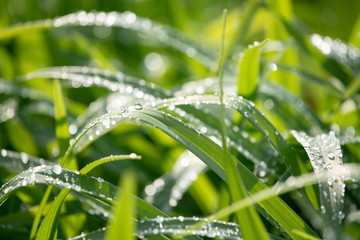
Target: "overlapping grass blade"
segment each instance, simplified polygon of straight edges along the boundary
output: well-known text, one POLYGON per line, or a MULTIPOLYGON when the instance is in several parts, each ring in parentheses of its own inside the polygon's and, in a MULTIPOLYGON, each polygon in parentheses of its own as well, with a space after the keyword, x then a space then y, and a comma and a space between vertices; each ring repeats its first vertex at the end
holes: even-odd
POLYGON ((95 26, 118 27, 131 30, 157 40, 159 43, 164 44, 181 52, 186 54, 191 48, 192 57, 211 69, 213 69, 216 65, 214 54, 213 54, 211 49, 204 50, 203 48, 195 44, 180 33, 177 30, 146 18, 139 17, 135 13, 128 11, 121 13, 113 11, 108 13, 95 11, 91 12, 79 11, 80 12, 73 13, 53 19, 40 20, 33 22, 29 22, 25 24, 19 24, 3 29, 0 33, 0 40, 11 38, 20 35, 39 30, 53 29, 63 27, 72 27, 77 26, 81 27, 88 26, 95 26))
MULTIPOLYGON (((57 228, 61 207, 67 195, 70 191, 70 189, 63 189, 59 194, 56 199, 51 205, 36 235, 36 239, 56 239, 57 233, 57 228)), ((87 165, 78 172, 81 174, 86 174, 94 168, 104 163, 112 161, 128 159, 140 159, 140 157, 135 154, 131 155, 126 155, 112 156, 100 159, 91 163, 87 165)), ((62 171, 60 165, 55 165, 52 170, 58 173, 62 171)), ((134 201, 133 199, 130 201, 134 201)))
MULTIPOLYGON (((141 122, 157 128, 172 137, 191 151, 211 168, 222 179, 226 180, 226 176, 223 167, 222 151, 220 147, 212 141, 177 119, 166 113, 149 108, 137 108, 133 107, 116 112, 106 114, 90 123, 79 135, 75 140, 73 144, 68 151, 71 151, 78 142, 80 138, 84 138, 89 141, 88 137, 95 133, 97 124, 102 124, 104 122, 109 123, 113 122, 114 126, 120 124, 126 120, 137 123, 141 122)), ((259 203, 285 230, 291 237, 298 238, 292 231, 294 228, 314 235, 314 233, 301 218, 294 213, 280 198, 275 197, 272 199, 259 203)), ((251 195, 252 194, 267 187, 243 165, 231 156, 232 161, 236 163, 241 175, 244 179, 244 182, 251 195)), ((213 97, 205 96, 206 98, 202 100, 208 104, 215 103, 219 104, 219 98, 216 96, 213 97)), ((109 130, 102 126, 103 131, 107 132, 109 130)), ((193 99, 198 101, 202 98, 198 97, 193 99)), ((277 135, 274 133, 275 140, 277 135)), ((183 99, 182 104, 185 104, 183 99)), ((191 103, 188 100, 187 104, 191 103)))
MULTIPOLYGON (((77 171, 73 171, 63 168, 58 165, 50 166, 43 165, 34 167, 22 172, 0 187, 0 204, 3 204, 4 202, 11 193, 17 189, 29 185, 38 184, 53 185, 58 188, 67 188, 77 192, 90 195, 102 201, 114 201, 118 189, 116 186, 101 179, 81 174, 77 171)), ((158 210, 139 198, 135 197, 137 200, 137 214, 142 217, 146 217, 151 218, 159 216, 166 216, 162 212, 158 210)))

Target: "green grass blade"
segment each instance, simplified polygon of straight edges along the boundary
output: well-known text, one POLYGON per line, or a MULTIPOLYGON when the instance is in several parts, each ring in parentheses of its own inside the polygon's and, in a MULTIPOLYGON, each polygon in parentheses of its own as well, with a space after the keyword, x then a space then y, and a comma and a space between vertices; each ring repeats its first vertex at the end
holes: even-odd
MULTIPOLYGON (((88 140, 86 133, 92 135, 97 130, 96 125, 105 121, 114 121, 115 125, 120 124, 126 119, 136 122, 142 122, 158 128, 175 139, 196 155, 210 167, 218 176, 225 180, 226 176, 223 167, 222 149, 212 141, 171 116, 165 113, 151 109, 144 108, 140 109, 131 108, 106 114, 92 122, 90 124, 85 133, 78 135, 88 140)), ((285 230, 291 236, 298 240, 298 236, 292 233, 292 229, 297 229, 314 235, 314 233, 301 218, 294 213, 280 198, 276 198, 259 203, 285 230)), ((237 166, 249 192, 252 194, 267 187, 242 164, 239 161, 237 166)), ((207 103, 219 103, 219 97, 213 98, 207 96, 207 98, 202 100, 207 103)), ((232 156, 232 162, 236 160, 232 156)), ((198 102, 200 98, 196 98, 198 102)))
POLYGON ((255 43, 248 48, 246 50, 239 64, 239 68, 237 84, 238 88, 238 95, 247 97, 251 96, 255 92, 258 85, 259 70, 260 58, 260 51, 261 47, 265 45, 268 40, 265 40, 259 44, 260 43, 255 43))
POLYGON ((136 201, 135 203, 134 199, 130 197, 136 193, 136 185, 135 174, 125 173, 122 179, 122 191, 117 193, 116 202, 113 214, 113 216, 108 223, 109 228, 106 235, 106 240, 115 240, 120 238, 126 240, 130 240, 134 239, 135 225, 133 221, 134 212, 136 201))
POLYGON ((27 170, 28 168, 38 166, 44 164, 48 165, 52 165, 53 163, 49 161, 29 155, 23 152, 15 152, 10 150, 2 149, 1 148, 0 155, 0 166, 4 168, 9 169, 13 171, 20 172, 27 170))
POLYGON ((122 13, 113 11, 108 13, 102 12, 97 12, 93 11, 88 13, 84 11, 78 11, 80 12, 72 13, 52 19, 41 20, 34 22, 29 22, 25 24, 20 24, 3 29, 0 33, 0 41, 17 36, 25 34, 30 31, 36 31, 66 27, 72 27, 95 26, 118 27, 128 29, 147 36, 156 40, 160 43, 168 46, 186 54, 186 52, 189 48, 193 49, 195 53, 192 57, 211 69, 216 65, 214 54, 212 54, 212 49, 206 49, 206 50, 187 39, 184 35, 178 32, 177 30, 146 18, 139 17, 135 13, 128 11, 122 13), (101 19, 98 21, 94 21, 94 19, 101 19))
MULTIPOLYGON (((247 196, 247 191, 242 178, 232 162, 227 144, 227 131, 225 121, 223 79, 224 51, 227 10, 223 10, 223 24, 222 43, 220 55, 220 70, 219 74, 220 86, 220 113, 221 131, 223 152, 224 166, 228 182, 229 189, 232 201, 237 201, 247 196)), ((237 219, 241 227, 241 230, 244 240, 269 239, 267 235, 266 230, 257 212, 252 207, 236 212, 237 219)), ((259 48, 255 47, 258 50, 248 49, 245 53, 240 65, 240 74, 239 81, 247 80, 249 83, 243 90, 248 93, 252 93, 254 91, 253 86, 256 87, 257 77, 246 73, 247 69, 249 63, 255 65, 251 71, 257 70, 256 73, 258 73, 259 55, 259 48), (252 84, 254 80, 255 84, 252 84)))
POLYGON ((69 128, 67 122, 66 106, 61 88, 60 82, 57 80, 55 80, 53 86, 53 95, 55 110, 56 132, 58 142, 59 146, 59 154, 60 158, 64 155, 66 151, 69 146, 70 135, 68 130, 69 128))
POLYGON ((129 159, 136 160, 134 159, 140 160, 141 158, 141 156, 139 156, 133 153, 134 154, 126 155, 113 155, 106 157, 100 159, 90 163, 84 167, 79 171, 82 174, 86 174, 93 169, 98 166, 102 164, 114 161, 129 159))
MULTIPOLYGON (((59 218, 59 214, 63 203, 67 195, 71 189, 67 188, 62 190, 55 200, 51 205, 36 235, 36 240, 49 239, 56 239, 58 224, 59 218)), ((104 163, 120 160, 129 159, 140 159, 140 157, 136 155, 123 155, 111 156, 100 159, 91 163, 87 165, 78 172, 81 174, 86 174, 94 168, 104 163)), ((55 165, 53 169, 57 167, 57 172, 60 169, 59 165, 55 165)))
MULTIPOLYGON (((316 135, 315 137, 311 137, 303 132, 292 131, 293 135, 296 139, 304 148, 308 155, 315 173, 319 173, 325 171, 338 171, 343 165, 341 148, 339 139, 336 138, 334 132, 327 134, 316 135)), ((324 216, 325 221, 330 223, 334 231, 339 231, 338 227, 344 217, 343 211, 343 207, 345 191, 345 185, 344 180, 340 177, 330 177, 326 183, 319 184, 321 204, 321 212, 324 216)))
MULTIPOLYGON (((39 230, 37 231, 44 208, 49 196, 52 187, 49 186, 40 204, 39 210, 36 214, 32 226, 30 238, 43 239, 56 239, 58 218, 62 201, 66 197, 67 193, 62 195, 57 202, 53 204, 55 209, 56 210, 51 209, 47 214, 42 225, 41 225, 39 230), (52 225, 52 220, 54 222, 52 225), (35 237, 35 232, 37 232, 35 237)), ((68 131, 68 126, 66 116, 66 108, 60 84, 58 80, 55 80, 53 84, 53 98, 55 109, 54 107, 55 113, 54 113, 56 125, 56 133, 59 146, 59 153, 60 159, 65 154, 66 150, 69 146, 70 135, 68 131)), ((77 165, 75 161, 73 161, 69 164, 68 164, 71 169, 77 169, 77 165)), ((61 163, 62 165, 65 163, 61 163)))
MULTIPOLYGON (((85 175, 79 174, 79 172, 62 168, 58 165, 52 166, 41 165, 36 167, 31 168, 19 174, 0 187, 0 205, 4 203, 4 202, 11 193, 17 189, 28 185, 39 184, 52 185, 60 189, 67 188, 80 193, 90 195, 102 201, 114 201, 118 188, 114 185, 101 179, 85 175)), ((166 216, 165 214, 139 198, 134 197, 137 201, 137 214, 142 217, 153 218, 159 216, 166 216)))

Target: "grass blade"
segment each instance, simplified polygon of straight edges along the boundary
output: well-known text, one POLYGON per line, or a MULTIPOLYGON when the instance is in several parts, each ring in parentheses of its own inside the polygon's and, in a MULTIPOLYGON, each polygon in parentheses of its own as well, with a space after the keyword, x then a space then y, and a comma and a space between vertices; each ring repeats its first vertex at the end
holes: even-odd
MULTIPOLYGON (((302 132, 291 131, 293 135, 304 148, 308 155, 315 173, 319 173, 325 171, 339 171, 343 164, 342 159, 342 154, 339 139, 336 138, 334 132, 327 134, 318 135, 314 137, 311 137, 302 132)), ((345 184, 342 177, 331 177, 325 183, 319 184, 321 204, 321 212, 324 216, 325 221, 330 221, 334 231, 339 231, 338 227, 344 217, 343 211, 343 207, 345 191, 345 184)))
POLYGON ((136 203, 132 197, 130 196, 135 194, 136 183, 135 176, 127 172, 122 178, 122 191, 117 193, 116 202, 113 214, 114 217, 107 223, 109 228, 106 235, 106 240, 115 240, 120 238, 126 240, 130 240, 134 239, 135 225, 132 218, 134 214, 135 205, 136 203))
POLYGON ((244 54, 239 64, 239 68, 237 84, 238 88, 238 95, 247 97, 251 96, 255 92, 258 85, 259 67, 260 61, 260 51, 261 47, 265 45, 269 40, 264 40, 263 42, 259 43, 256 42, 245 50, 244 54))
MULTIPOLYGON (((59 214, 63 203, 67 195, 71 189, 67 188, 62 190, 55 200, 51 205, 36 235, 36 240, 49 239, 56 239, 59 218, 59 214)), ((128 159, 140 159, 140 157, 136 155, 128 155, 112 156, 100 159, 89 164, 80 170, 80 174, 86 174, 94 168, 101 164, 106 163, 112 161, 128 159)), ((52 170, 57 173, 62 171, 60 165, 55 165, 52 170)))

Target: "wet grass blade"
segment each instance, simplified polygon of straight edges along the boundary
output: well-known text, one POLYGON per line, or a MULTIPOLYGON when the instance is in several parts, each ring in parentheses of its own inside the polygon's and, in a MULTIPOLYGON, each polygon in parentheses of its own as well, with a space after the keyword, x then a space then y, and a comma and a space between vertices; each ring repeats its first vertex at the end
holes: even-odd
POLYGON ((132 30, 136 32, 157 40, 161 44, 163 44, 175 49, 185 54, 188 49, 192 49, 194 53, 192 57, 211 69, 216 65, 214 54, 211 49, 204 49, 199 45, 197 45, 188 39, 182 34, 175 29, 172 28, 146 18, 139 17, 135 13, 128 11, 122 13, 113 11, 108 13, 95 11, 91 12, 79 11, 80 12, 73 13, 53 19, 40 20, 33 22, 28 22, 25 24, 20 24, 3 29, 0 33, 0 40, 3 40, 31 32, 49 29, 53 29, 63 27, 74 27, 95 26, 118 27, 132 30))
MULTIPOLYGON (((339 171, 343 165, 341 148, 339 139, 336 138, 334 132, 327 134, 316 135, 315 137, 311 137, 303 132, 292 131, 293 135, 296 139, 304 148, 308 155, 315 173, 320 173, 324 171, 339 171)), ((344 217, 343 211, 343 207, 345 191, 345 184, 343 178, 333 176, 323 183, 319 183, 321 204, 321 212, 324 216, 324 221, 330 223, 334 231, 338 232, 339 231, 338 227, 344 217)))
MULTIPOLYGON (((53 185, 58 188, 67 188, 80 193, 90 195, 102 201, 114 202, 118 188, 114 185, 105 181, 102 179, 80 174, 76 171, 72 171, 61 167, 59 165, 51 166, 42 165, 36 167, 30 168, 11 179, 0 188, 0 205, 4 203, 4 202, 12 192, 21 187, 24 187, 28 185, 38 184, 53 185)), ((153 218, 159 216, 166 216, 165 214, 144 201, 136 197, 133 197, 137 199, 137 214, 142 217, 153 218)))
MULTIPOLYGON (((59 214, 63 203, 67 195, 71 189, 67 188, 61 191, 54 202, 51 204, 50 208, 46 214, 44 219, 41 224, 39 230, 37 231, 36 238, 37 240, 48 239, 56 239, 59 218, 59 214)), ((112 156, 100 159, 91 163, 87 165, 78 172, 81 174, 86 174, 94 168, 104 163, 120 160, 131 159, 140 159, 140 157, 136 155, 126 155, 112 156)), ((52 170, 57 173, 62 171, 60 165, 55 165, 52 170)))
MULTIPOLYGON (((163 112, 148 108, 128 108, 128 109, 106 114, 92 122, 89 125, 79 136, 74 142, 75 145, 80 137, 88 138, 88 134, 93 135, 97 129, 96 125, 104 122, 114 122, 114 126, 123 123, 125 120, 137 123, 141 122, 157 128, 172 137, 181 144, 191 151, 203 161, 222 179, 226 180, 226 175, 224 171, 224 164, 222 156, 222 150, 219 146, 209 139, 182 122, 163 112)), ((273 198, 259 203, 285 230, 288 234, 296 239, 300 238, 291 231, 295 229, 317 236, 315 234, 300 217, 295 214, 279 197, 273 198)), ((237 167, 250 194, 252 194, 266 188, 265 184, 243 165, 231 156, 232 161, 237 163, 237 167)), ((219 97, 210 98, 203 102, 219 104, 219 97)), ((101 126, 102 131, 109 131, 101 126)), ((69 150, 70 151, 75 146, 71 146, 69 150)), ((196 98, 198 102, 200 98, 196 98)))

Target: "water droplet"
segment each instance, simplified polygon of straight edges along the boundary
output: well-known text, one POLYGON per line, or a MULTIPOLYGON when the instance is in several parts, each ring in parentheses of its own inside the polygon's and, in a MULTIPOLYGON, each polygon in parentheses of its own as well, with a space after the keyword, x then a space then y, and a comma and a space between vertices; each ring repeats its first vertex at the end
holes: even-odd
POLYGON ((59 165, 54 165, 52 169, 53 172, 58 175, 61 174, 62 170, 62 167, 59 165))
POLYGON ((164 217, 160 216, 157 216, 156 220, 155 221, 160 224, 161 223, 164 221, 164 217))
POLYGON ((132 153, 128 156, 130 156, 130 158, 136 158, 138 155, 136 153, 132 153))
POLYGON ((335 159, 335 155, 331 152, 328 153, 328 157, 330 160, 334 160, 335 159))
POLYGON ((23 163, 23 164, 27 164, 29 159, 27 154, 22 152, 21 155, 21 159, 23 163))
POLYGON ((1 155, 4 157, 6 157, 8 153, 7 154, 7 150, 3 149, 1 151, 1 155))
POLYGON ((135 109, 137 110, 141 110, 142 109, 142 105, 140 103, 136 103, 134 106, 135 109))

